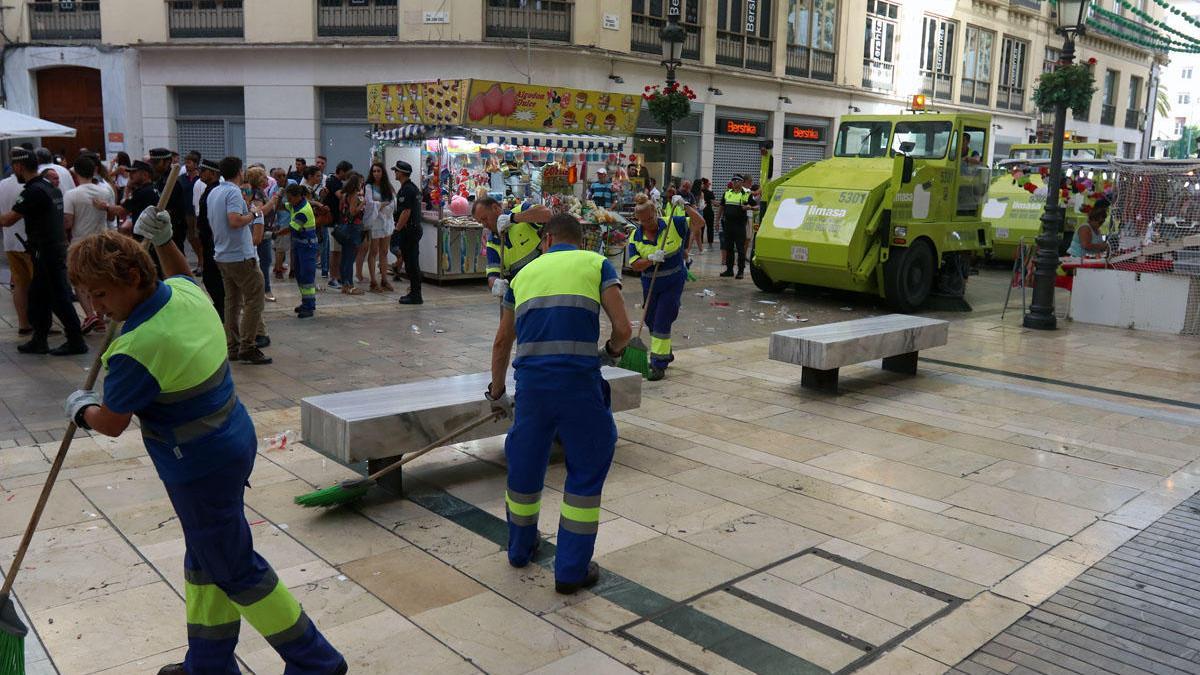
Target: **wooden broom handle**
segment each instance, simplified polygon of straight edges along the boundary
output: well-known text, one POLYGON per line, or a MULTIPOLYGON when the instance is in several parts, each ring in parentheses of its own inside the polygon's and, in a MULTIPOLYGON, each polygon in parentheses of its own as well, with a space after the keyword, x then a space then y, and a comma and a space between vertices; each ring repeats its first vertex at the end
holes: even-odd
MULTIPOLYGON (((10 593, 16 577, 40 520, 75 434, 78 428, 75 422, 71 420, 64 435, 28 524, 0 590, 0 596, 6 596, 10 593)), ((100 372, 102 357, 114 338, 119 327, 118 323, 110 319, 107 324, 102 348, 95 353, 82 389, 89 390, 94 388, 100 372)), ((178 179, 179 165, 175 164, 171 169, 157 206, 160 211, 165 208, 178 179)), ((142 244, 143 248, 149 248, 150 240, 143 240, 142 244)))
POLYGON ((502 414, 496 410, 469 423, 451 431, 419 450, 406 456, 398 462, 392 464, 368 476, 368 480, 376 480, 425 454, 450 442, 455 438, 483 424, 498 418, 502 414))

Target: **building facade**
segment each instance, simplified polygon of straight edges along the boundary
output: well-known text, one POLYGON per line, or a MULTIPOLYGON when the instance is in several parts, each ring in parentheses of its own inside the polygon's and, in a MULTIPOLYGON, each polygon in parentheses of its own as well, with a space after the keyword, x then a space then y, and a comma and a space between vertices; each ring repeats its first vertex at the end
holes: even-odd
MULTIPOLYGON (((365 84, 466 77, 573 87, 636 95, 664 77, 658 33, 670 2, 678 2, 687 36, 679 79, 699 93, 690 116, 674 127, 674 176, 712 176, 718 186, 735 170, 759 175, 759 142, 774 141, 774 175, 830 152, 838 118, 850 112, 897 113, 918 93, 926 94, 931 109, 985 111, 993 115, 992 156, 1004 156, 1009 145, 1035 137, 1043 121, 1030 100, 1039 74, 1056 60, 1061 39, 1053 34, 1050 4, 1032 0, 469 0, 20 0, 2 12, 5 33, 12 41, 4 55, 3 96, 6 107, 77 127, 80 136, 69 145, 139 154, 158 145, 209 155, 238 154, 274 167, 317 154, 362 163, 368 150, 365 84)), ((1067 127, 1079 139, 1117 142, 1123 156, 1137 154, 1147 101, 1147 80, 1155 55, 1140 47, 1098 34, 1081 38, 1080 59, 1095 58, 1099 90, 1089 111, 1078 111, 1067 127)), ((665 134, 645 113, 628 145, 661 174, 665 134)))
MULTIPOLYGON (((1172 54, 1169 64, 1162 68, 1159 78, 1165 94, 1164 98, 1168 108, 1166 115, 1155 115, 1153 127, 1153 141, 1151 153, 1155 158, 1173 156, 1183 149, 1180 142, 1188 128, 1200 127, 1200 91, 1196 90, 1200 82, 1200 54, 1172 54)), ((1193 17, 1200 16, 1200 0, 1187 0, 1176 5, 1183 11, 1193 17)), ((1193 148, 1192 156, 1196 156, 1194 148, 1200 145, 1200 140, 1192 129, 1190 144, 1193 148)))

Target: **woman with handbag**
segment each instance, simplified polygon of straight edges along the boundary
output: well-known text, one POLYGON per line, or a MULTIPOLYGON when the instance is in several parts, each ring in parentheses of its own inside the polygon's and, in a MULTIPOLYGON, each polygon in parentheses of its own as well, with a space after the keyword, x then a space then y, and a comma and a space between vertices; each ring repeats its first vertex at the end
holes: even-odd
POLYGON ((355 171, 349 176, 340 192, 339 201, 341 212, 341 220, 334 233, 342 249, 340 272, 341 293, 351 295, 364 295, 363 291, 354 285, 357 253, 363 237, 363 221, 365 206, 363 195, 363 176, 355 171))

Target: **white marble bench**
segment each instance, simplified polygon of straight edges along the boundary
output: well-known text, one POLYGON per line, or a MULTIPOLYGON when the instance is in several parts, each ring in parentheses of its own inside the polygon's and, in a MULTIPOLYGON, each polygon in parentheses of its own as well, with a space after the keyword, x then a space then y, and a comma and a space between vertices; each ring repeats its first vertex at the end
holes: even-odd
POLYGON ((769 359, 803 366, 800 386, 836 393, 839 367, 882 358, 882 367, 889 371, 910 374, 916 374, 919 350, 945 345, 948 339, 948 321, 899 314, 888 315, 776 332, 772 334, 769 347, 769 359))
MULTIPOLYGON (((402 455, 419 449, 453 429, 464 425, 488 412, 490 406, 482 396, 491 379, 490 372, 466 375, 418 381, 396 385, 314 396, 301 400, 301 430, 303 443, 325 455, 344 464, 367 461, 370 473, 399 460, 402 455)), ((613 412, 635 409, 640 406, 642 375, 621 368, 604 367, 601 373, 610 386, 613 412)), ((512 420, 499 420, 478 427, 458 438, 456 442, 482 439, 505 433, 512 420)), ((396 477, 385 486, 399 493, 401 471, 388 475, 396 477)), ((515 386, 510 374, 507 389, 513 392, 515 386)))

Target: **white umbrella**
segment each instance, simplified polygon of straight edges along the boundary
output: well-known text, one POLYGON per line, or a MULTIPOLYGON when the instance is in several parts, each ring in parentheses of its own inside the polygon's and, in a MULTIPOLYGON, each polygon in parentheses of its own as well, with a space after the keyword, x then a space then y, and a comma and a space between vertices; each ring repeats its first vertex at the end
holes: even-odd
POLYGON ((44 137, 73 137, 77 134, 75 129, 39 118, 6 109, 0 107, 0 140, 19 138, 44 137))

